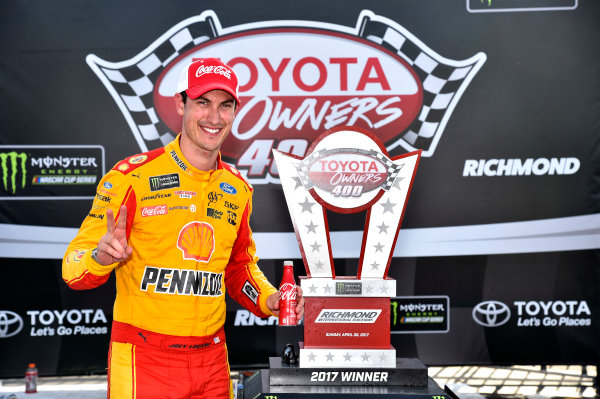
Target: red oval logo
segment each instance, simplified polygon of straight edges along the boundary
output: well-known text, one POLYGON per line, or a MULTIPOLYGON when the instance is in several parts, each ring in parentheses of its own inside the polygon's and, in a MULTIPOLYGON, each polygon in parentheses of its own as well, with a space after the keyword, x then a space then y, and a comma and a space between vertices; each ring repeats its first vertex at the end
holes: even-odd
MULTIPOLYGON (((175 133, 181 131, 181 117, 176 113, 173 98, 179 73, 184 66, 196 58, 216 57, 221 59, 235 70, 240 82, 240 98, 242 103, 230 135, 221 148, 223 155, 232 158, 242 158, 239 166, 251 166, 254 152, 262 150, 256 143, 251 154, 247 149, 254 141, 267 140, 272 146, 274 141, 285 141, 287 147, 279 150, 304 156, 308 148, 321 132, 339 126, 353 126, 373 131, 384 144, 401 135, 417 116, 422 106, 423 93, 420 81, 410 66, 399 56, 370 41, 348 34, 315 29, 279 28, 242 32, 203 43, 184 54, 168 66, 159 77, 154 88, 154 99, 158 115, 175 133)), ((256 169, 251 168, 248 175, 259 174, 256 169)))
POLYGON ((343 153, 337 152, 317 158, 311 165, 308 172, 308 176, 315 186, 332 193, 336 197, 342 196, 347 197, 351 196, 358 197, 364 193, 371 191, 378 188, 386 181, 387 175, 387 171, 385 165, 379 159, 366 155, 354 153, 343 153))

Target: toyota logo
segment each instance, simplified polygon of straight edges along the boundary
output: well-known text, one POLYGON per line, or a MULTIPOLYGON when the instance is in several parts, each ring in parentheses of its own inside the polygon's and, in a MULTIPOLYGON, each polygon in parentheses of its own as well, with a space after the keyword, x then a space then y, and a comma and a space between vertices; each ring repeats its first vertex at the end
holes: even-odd
POLYGON ((23 321, 21 317, 17 313, 10 311, 0 311, 0 338, 7 338, 13 336, 17 334, 22 330, 23 326, 23 321))
POLYGON ((501 302, 495 301, 486 301, 480 303, 473 308, 472 315, 475 322, 485 327, 496 327, 505 324, 510 318, 511 313, 507 305, 501 302))

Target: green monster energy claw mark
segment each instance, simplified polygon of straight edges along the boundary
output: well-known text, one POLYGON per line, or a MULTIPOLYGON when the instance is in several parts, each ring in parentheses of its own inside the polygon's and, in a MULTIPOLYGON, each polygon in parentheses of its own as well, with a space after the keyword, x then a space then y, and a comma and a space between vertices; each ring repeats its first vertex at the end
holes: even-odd
POLYGON ((18 166, 17 163, 20 158, 21 164, 22 177, 21 188, 25 188, 26 178, 26 167, 27 153, 18 153, 13 151, 6 153, 0 153, 0 164, 2 168, 2 172, 3 186, 5 191, 9 192, 16 193, 16 178, 18 170, 18 166), (8 183, 8 179, 9 169, 11 170, 10 174, 11 190, 9 190, 8 183), (6 162, 10 159, 11 164, 9 168, 6 162))
POLYGON ((398 303, 395 301, 391 301, 391 304, 393 316, 393 323, 391 323, 395 326, 397 323, 397 315, 398 303))

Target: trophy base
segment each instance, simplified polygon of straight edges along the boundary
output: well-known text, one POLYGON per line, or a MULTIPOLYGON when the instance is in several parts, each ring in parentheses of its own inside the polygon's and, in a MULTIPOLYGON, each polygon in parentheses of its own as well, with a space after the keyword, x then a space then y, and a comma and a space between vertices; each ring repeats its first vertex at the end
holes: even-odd
POLYGON ((362 386, 393 386, 424 387, 428 386, 428 374, 427 367, 417 359, 403 358, 394 359, 394 366, 390 368, 375 368, 364 366, 360 368, 352 367, 325 368, 316 366, 309 368, 304 368, 299 365, 291 365, 283 363, 279 357, 270 357, 269 362, 270 371, 269 378, 270 386, 317 386, 324 385, 328 386, 337 385, 347 386, 351 385, 362 386))
POLYGON ((421 397, 425 399, 451 397, 458 397, 446 387, 442 390, 427 374, 427 368, 417 359, 397 358, 396 367, 389 369, 358 368, 344 369, 301 368, 297 365, 290 365, 282 363, 280 357, 272 357, 268 359, 271 368, 258 371, 244 381, 243 391, 238 392, 238 398, 269 399, 275 398, 280 399, 305 397, 310 398, 347 399, 348 395, 370 395, 368 397, 416 399, 421 397))

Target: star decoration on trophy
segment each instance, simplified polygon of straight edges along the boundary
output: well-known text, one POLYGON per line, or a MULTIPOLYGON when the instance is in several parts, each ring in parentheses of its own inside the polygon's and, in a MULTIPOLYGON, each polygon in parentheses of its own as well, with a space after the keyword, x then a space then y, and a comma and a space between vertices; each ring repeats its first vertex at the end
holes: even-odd
POLYGON ((405 207, 421 152, 415 151, 390 159, 385 148, 378 138, 369 132, 357 128, 343 127, 326 132, 316 140, 304 159, 274 150, 274 157, 308 276, 335 278, 326 209, 339 213, 354 213, 366 210, 367 214, 357 278, 386 278, 405 207))

